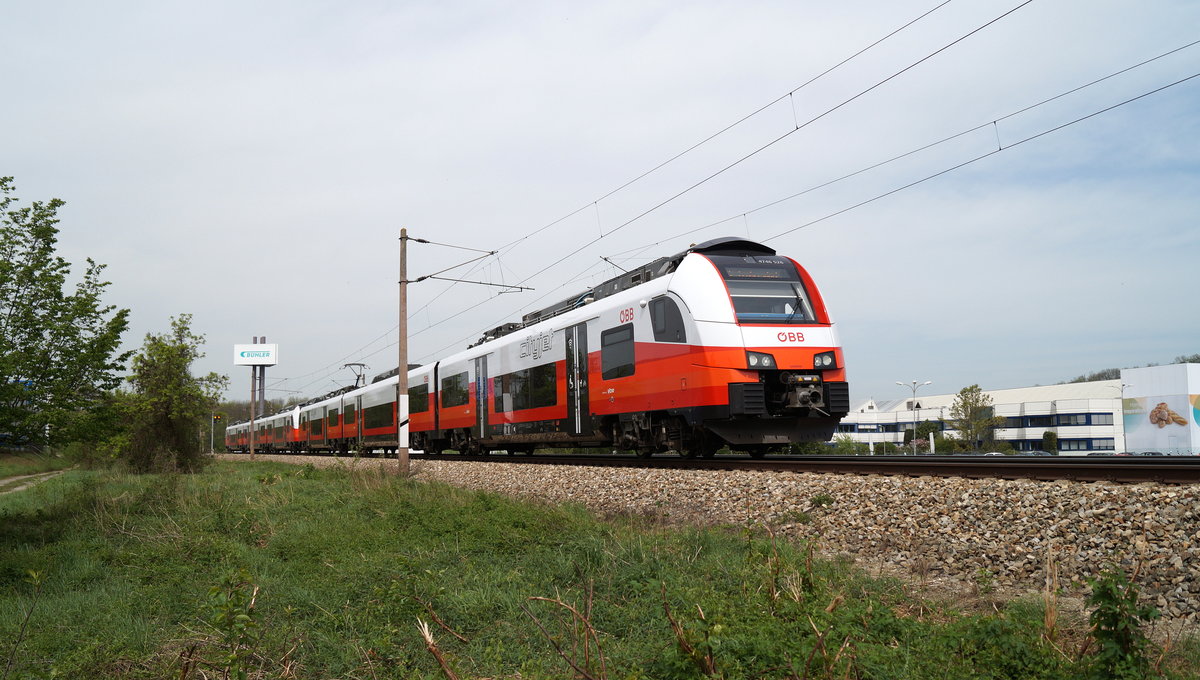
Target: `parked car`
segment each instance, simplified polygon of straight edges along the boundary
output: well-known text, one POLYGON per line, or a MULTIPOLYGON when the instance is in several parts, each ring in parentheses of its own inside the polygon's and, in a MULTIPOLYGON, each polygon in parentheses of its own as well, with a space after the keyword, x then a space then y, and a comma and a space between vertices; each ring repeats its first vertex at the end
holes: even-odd
POLYGON ((1020 455, 1033 456, 1052 456, 1056 454, 1043 450, 1030 450, 1020 452, 1020 455))

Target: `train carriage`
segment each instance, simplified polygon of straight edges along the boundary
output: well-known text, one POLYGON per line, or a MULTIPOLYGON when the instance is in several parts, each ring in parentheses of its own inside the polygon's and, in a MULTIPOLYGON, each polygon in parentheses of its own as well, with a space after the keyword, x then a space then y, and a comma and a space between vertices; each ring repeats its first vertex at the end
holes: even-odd
MULTIPOLYGON (((689 455, 710 455, 726 444, 756 455, 793 441, 828 440, 850 405, 842 350, 819 290, 803 266, 765 246, 741 239, 717 239, 651 263, 489 333, 471 348, 409 371, 409 429, 412 447, 433 451, 527 451, 546 446, 602 446, 636 450, 644 454, 673 450, 689 455)), ((395 377, 300 409, 300 433, 308 449, 346 449, 352 442, 370 448, 396 446, 395 377), (361 412, 361 427, 349 419, 361 412)))

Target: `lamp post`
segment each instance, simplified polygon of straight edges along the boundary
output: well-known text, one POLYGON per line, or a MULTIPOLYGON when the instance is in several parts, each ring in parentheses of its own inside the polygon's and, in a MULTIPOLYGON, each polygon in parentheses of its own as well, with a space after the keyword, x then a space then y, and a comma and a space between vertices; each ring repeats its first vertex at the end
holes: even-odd
POLYGON ((896 384, 905 387, 910 387, 912 394, 912 400, 910 403, 910 407, 913 417, 913 454, 916 455, 916 430, 917 426, 916 415, 916 393, 919 387, 929 385, 933 381, 926 381, 922 383, 918 383, 918 381, 914 380, 909 384, 897 381, 896 384))

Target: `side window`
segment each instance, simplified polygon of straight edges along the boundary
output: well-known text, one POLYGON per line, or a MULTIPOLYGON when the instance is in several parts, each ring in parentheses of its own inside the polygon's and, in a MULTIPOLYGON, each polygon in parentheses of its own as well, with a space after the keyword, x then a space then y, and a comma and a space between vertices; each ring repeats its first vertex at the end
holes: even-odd
POLYGON ((408 391, 409 401, 409 413, 415 413, 425 412, 429 410, 429 394, 428 385, 424 384, 413 387, 410 387, 408 391))
POLYGON ((608 330, 601 333, 601 366, 603 380, 632 376, 635 369, 634 333, 632 324, 627 324, 608 330))
POLYGON ((394 402, 389 402, 383 404, 367 407, 363 409, 364 417, 363 428, 372 428, 389 427, 393 426, 393 410, 394 402))
POLYGON ((557 364, 546 364, 499 376, 494 379, 494 407, 497 412, 515 411, 557 405, 557 364))
POLYGON ((650 309, 654 338, 658 342, 668 342, 683 343, 687 341, 682 315, 675 301, 667 297, 661 297, 650 301, 650 309))
POLYGON ((338 418, 339 410, 335 408, 329 408, 327 414, 327 418, 329 426, 332 427, 336 426, 338 422, 338 418))
POLYGON ((465 405, 469 403, 468 380, 468 375, 465 371, 458 374, 446 377, 441 380, 441 406, 445 408, 465 405))
POLYGON ((355 424, 356 420, 356 407, 352 404, 346 404, 344 412, 344 424, 349 425, 355 424))

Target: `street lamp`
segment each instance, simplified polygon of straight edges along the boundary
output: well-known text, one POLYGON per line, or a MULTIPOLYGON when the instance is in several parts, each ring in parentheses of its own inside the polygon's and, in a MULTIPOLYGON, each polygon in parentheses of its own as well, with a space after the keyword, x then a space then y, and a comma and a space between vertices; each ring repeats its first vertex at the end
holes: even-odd
POLYGON ((910 408, 913 412, 913 454, 916 455, 916 439, 917 417, 915 412, 916 408, 916 393, 919 387, 932 384, 932 381, 926 381, 922 383, 918 383, 918 381, 914 380, 909 384, 897 381, 896 384, 905 387, 910 387, 912 394, 912 400, 910 403, 910 408))

